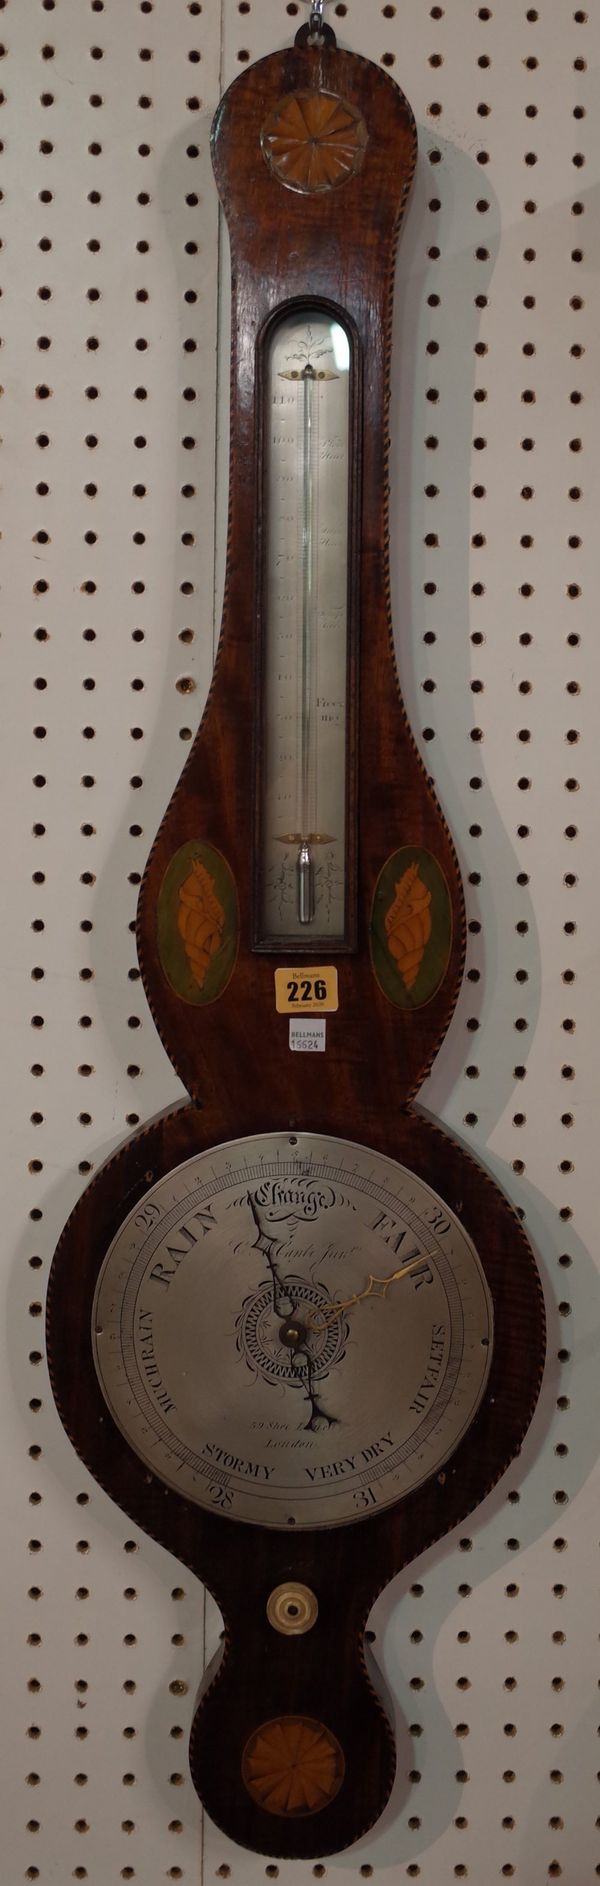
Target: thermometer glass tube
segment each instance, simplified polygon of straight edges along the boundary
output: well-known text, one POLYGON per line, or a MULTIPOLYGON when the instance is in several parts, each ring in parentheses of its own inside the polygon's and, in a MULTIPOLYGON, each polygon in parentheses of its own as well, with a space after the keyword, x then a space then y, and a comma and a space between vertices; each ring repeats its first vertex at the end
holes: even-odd
POLYGON ((350 536, 350 340, 345 328, 326 311, 310 307, 283 316, 272 329, 267 351, 265 405, 266 540, 263 597, 263 721, 258 844, 259 944, 313 948, 321 941, 344 947, 347 921, 348 677, 348 579, 350 536))

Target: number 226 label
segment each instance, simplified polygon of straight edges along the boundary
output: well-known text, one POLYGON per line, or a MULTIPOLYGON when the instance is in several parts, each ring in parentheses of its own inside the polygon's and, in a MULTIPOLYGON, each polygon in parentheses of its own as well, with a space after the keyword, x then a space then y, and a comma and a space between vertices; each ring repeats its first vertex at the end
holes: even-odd
POLYGON ((275 987, 276 1009, 278 1013, 293 1015, 324 1014, 338 1010, 338 975, 336 966, 321 967, 283 968, 275 970, 275 987))

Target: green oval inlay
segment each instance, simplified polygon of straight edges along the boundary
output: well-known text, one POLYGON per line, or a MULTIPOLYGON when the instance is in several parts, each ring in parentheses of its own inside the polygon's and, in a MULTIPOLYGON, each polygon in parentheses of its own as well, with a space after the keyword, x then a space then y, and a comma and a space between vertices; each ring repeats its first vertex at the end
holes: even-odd
POLYGON ((159 894, 157 912, 157 936, 160 961, 167 980, 177 995, 187 1003, 202 1006, 213 1001, 222 994, 231 976, 237 956, 239 923, 235 880, 223 855, 208 843, 193 838, 178 849, 166 870, 159 894))
POLYGON ((449 961, 452 939, 452 906, 446 880, 434 856, 420 847, 404 846, 389 857, 379 874, 373 900, 370 928, 370 944, 373 969, 381 990, 391 1002, 404 1009, 419 1008, 431 999, 443 981, 449 961))

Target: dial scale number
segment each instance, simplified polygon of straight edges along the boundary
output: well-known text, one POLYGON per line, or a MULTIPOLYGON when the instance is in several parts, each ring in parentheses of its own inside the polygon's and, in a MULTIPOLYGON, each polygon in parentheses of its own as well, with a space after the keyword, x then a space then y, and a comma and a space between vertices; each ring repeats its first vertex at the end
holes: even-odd
POLYGON ((240 1139, 195 1155, 156 1183, 124 1222, 109 1249, 98 1278, 92 1321, 95 1365, 102 1391, 117 1427, 156 1475, 198 1505, 230 1517, 271 1527, 329 1527, 354 1521, 393 1504, 441 1468, 468 1429, 483 1395, 491 1361, 492 1305, 483 1270, 472 1242, 448 1206, 410 1170, 366 1147, 325 1135, 274 1133, 240 1139))

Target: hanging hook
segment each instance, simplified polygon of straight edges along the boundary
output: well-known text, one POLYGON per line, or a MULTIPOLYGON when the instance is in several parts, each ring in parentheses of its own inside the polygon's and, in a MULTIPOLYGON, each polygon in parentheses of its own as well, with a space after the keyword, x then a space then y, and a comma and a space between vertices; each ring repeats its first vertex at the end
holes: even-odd
POLYGON ((309 18, 306 24, 300 28, 296 36, 295 44, 299 46, 313 45, 335 47, 336 39, 332 28, 325 23, 324 10, 327 0, 309 0, 310 8, 309 18))

